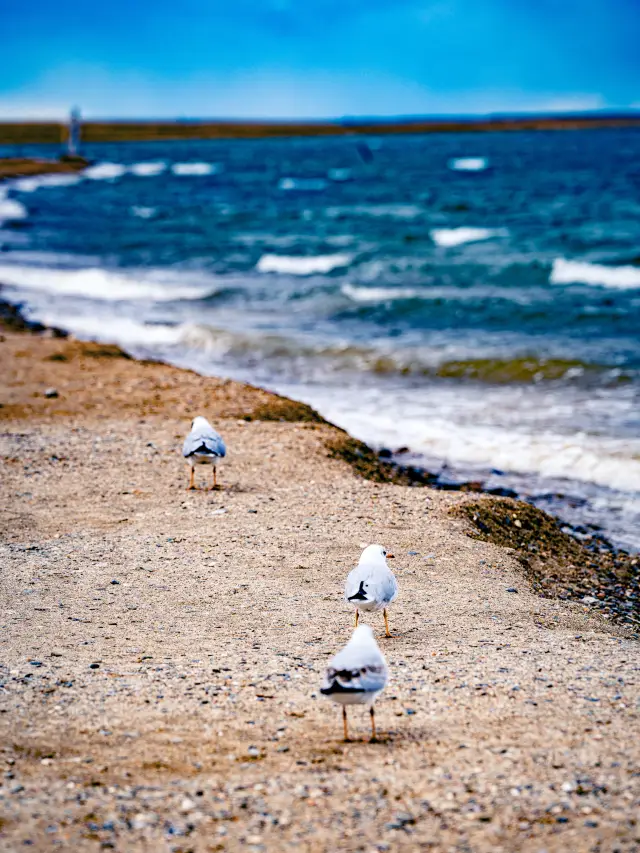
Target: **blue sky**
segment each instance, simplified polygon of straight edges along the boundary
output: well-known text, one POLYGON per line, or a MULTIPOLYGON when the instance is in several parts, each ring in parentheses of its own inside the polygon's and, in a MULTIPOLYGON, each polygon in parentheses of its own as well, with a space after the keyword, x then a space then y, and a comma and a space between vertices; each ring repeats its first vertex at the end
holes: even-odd
POLYGON ((0 118, 62 117, 76 103, 87 117, 332 117, 351 115, 465 114, 501 111, 560 111, 640 106, 640 0, 237 0, 112 0, 108 3, 41 0, 0 0, 0 118))

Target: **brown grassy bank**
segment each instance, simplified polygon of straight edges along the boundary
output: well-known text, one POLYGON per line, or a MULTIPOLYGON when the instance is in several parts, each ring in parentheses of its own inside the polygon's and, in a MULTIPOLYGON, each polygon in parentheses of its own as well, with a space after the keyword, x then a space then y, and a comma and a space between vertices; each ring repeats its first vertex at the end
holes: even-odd
MULTIPOLYGON (((82 124, 82 140, 89 143, 125 141, 153 141, 177 139, 238 139, 367 134, 377 135, 439 133, 481 133, 503 131, 549 131, 636 127, 640 127, 640 116, 622 115, 618 116, 533 116, 527 117, 481 118, 469 120, 443 119, 422 119, 382 122, 357 122, 323 121, 312 122, 207 120, 195 121, 88 121, 82 124)), ((0 122, 0 144, 63 144, 66 139, 66 124, 50 122, 0 122)))

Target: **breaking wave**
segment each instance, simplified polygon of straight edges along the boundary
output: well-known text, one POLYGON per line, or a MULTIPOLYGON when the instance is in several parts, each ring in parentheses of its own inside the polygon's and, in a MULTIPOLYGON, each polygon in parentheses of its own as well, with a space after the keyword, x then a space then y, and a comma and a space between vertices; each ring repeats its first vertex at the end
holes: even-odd
POLYGON ((79 184, 83 179, 82 175, 78 174, 56 173, 17 179, 11 182, 11 189, 20 192, 33 192, 41 188, 70 186, 79 184))
POLYGON ((341 292, 350 299, 355 302, 362 303, 372 303, 406 299, 419 298, 423 296, 428 297, 429 294, 424 291, 420 291, 414 288, 403 288, 401 287, 393 288, 357 286, 347 283, 341 287, 341 292))
POLYGON ((327 185, 327 180, 319 178, 300 178, 284 177, 279 180, 278 185, 278 189, 285 191, 295 191, 308 192, 321 191, 325 189, 327 185))
POLYGON ((86 178, 93 180, 113 180, 122 176, 126 173, 127 168, 124 164, 105 162, 91 166, 84 170, 82 174, 86 178))
POLYGON ((494 238, 507 236, 508 232, 504 229, 493 229, 463 226, 449 229, 445 228, 441 229, 435 229, 430 232, 430 236, 437 245, 444 247, 453 247, 467 243, 482 241, 494 238))
POLYGON ((465 158, 453 158, 448 163, 449 168, 455 171, 482 171, 488 168, 488 159, 484 157, 467 157, 465 158))
POLYGON ((129 171, 134 175, 141 177, 150 177, 159 175, 166 170, 167 166, 166 162, 162 161, 149 161, 134 164, 129 167, 129 171))
POLYGON ((21 289, 32 290, 62 295, 83 297, 103 301, 135 301, 144 300, 160 302, 206 298, 216 292, 217 288, 212 287, 211 283, 198 286, 176 283, 176 275, 171 275, 163 271, 153 272, 137 277, 133 275, 96 268, 66 270, 10 265, 0 265, 0 281, 5 285, 21 289))
POLYGON ((196 162, 187 162, 183 163, 172 163, 171 170, 175 176, 205 176, 215 174, 220 171, 220 167, 216 163, 196 162))
POLYGON ((608 266, 578 261, 571 261, 564 259, 556 259, 553 263, 550 279, 551 284, 563 284, 578 283, 622 290, 640 288, 640 267, 632 266, 608 266))
POLYGON ((2 190, 0 190, 0 225, 5 221, 21 220, 27 218, 28 214, 27 208, 20 202, 14 199, 8 198, 2 194, 2 190))
POLYGON ((277 273, 302 276, 328 273, 335 269, 347 267, 351 262, 353 256, 346 254, 323 255, 312 257, 265 254, 258 261, 256 268, 261 273, 277 273))

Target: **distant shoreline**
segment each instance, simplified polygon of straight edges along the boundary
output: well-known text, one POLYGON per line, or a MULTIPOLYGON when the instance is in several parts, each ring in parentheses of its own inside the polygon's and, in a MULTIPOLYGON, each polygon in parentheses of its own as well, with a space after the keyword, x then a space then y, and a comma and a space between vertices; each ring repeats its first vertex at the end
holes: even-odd
MULTIPOLYGON (((87 121, 82 124, 82 142, 89 143, 194 139, 238 139, 331 136, 445 133, 484 133, 488 132, 549 131, 624 128, 640 128, 640 114, 607 115, 484 117, 467 119, 455 118, 414 118, 403 120, 346 119, 331 121, 244 121, 237 120, 115 121, 87 121)), ((61 122, 0 122, 0 144, 7 145, 33 144, 65 144, 67 137, 67 125, 61 122)))
POLYGON ((53 160, 32 158, 0 158, 0 181, 56 173, 68 174, 80 171, 89 165, 88 161, 80 157, 53 160))

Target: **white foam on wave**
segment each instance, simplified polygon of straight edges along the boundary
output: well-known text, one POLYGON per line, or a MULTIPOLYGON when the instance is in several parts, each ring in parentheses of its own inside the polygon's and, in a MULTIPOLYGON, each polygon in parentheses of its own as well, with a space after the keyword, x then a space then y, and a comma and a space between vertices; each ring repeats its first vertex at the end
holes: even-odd
POLYGON ((327 176, 330 180, 336 182, 343 182, 351 180, 352 176, 352 170, 347 167, 342 168, 333 168, 328 171, 327 176))
POLYGON ((80 183, 83 179, 80 174, 54 173, 43 175, 17 179, 11 182, 11 189, 20 192, 28 192, 30 193, 42 188, 61 187, 76 185, 80 183))
POLYGON ((136 163, 129 167, 129 170, 133 175, 141 177, 151 177, 159 175, 166 170, 167 166, 166 162, 162 161, 148 161, 144 162, 136 163))
POLYGON ((482 171, 488 168, 488 159, 484 157, 467 157, 463 158, 454 158, 448 161, 448 167, 455 171, 482 171))
POLYGON ((0 224, 5 221, 11 221, 26 219, 28 215, 27 207, 19 201, 7 197, 1 189, 0 192, 0 224))
POLYGON ((132 215, 143 219, 147 219, 151 218, 157 213, 157 209, 153 207, 135 206, 131 206, 131 211, 132 215))
POLYGON ((457 228, 451 228, 435 229, 429 232, 433 241, 438 245, 444 247, 453 247, 467 243, 483 241, 497 237, 503 237, 508 235, 506 229, 494 229, 462 226, 457 228))
POLYGON ((213 163, 199 162, 187 162, 183 163, 172 163, 171 170, 175 176, 205 176, 217 173, 219 170, 219 166, 213 163))
POLYGON ((93 180, 113 180, 120 177, 126 173, 127 169, 125 165, 117 163, 103 162, 89 167, 82 172, 84 177, 93 180))
POLYGON ((17 288, 92 299, 103 301, 135 301, 144 300, 159 302, 203 298, 215 292, 216 288, 209 283, 198 286, 181 284, 177 273, 172 276, 162 272, 155 274, 151 272, 139 276, 96 268, 74 269, 68 270, 26 266, 0 265, 0 281, 5 285, 17 288))
POLYGON ((585 433, 563 434, 552 429, 517 429, 511 425, 494 423, 490 408, 514 404, 505 391, 485 389, 474 410, 472 400, 466 413, 459 412, 460 390, 449 392, 456 398, 454 405, 445 392, 431 388, 423 395, 414 392, 409 400, 404 393, 397 401, 389 390, 362 390, 358 397, 358 407, 352 405, 353 396, 348 394, 336 395, 316 388, 305 399, 327 418, 362 440, 389 447, 409 446, 413 452, 431 459, 444 460, 453 465, 462 464, 481 470, 494 469, 591 483, 626 492, 637 492, 640 481, 640 442, 585 433))
POLYGON ((410 288, 397 288, 369 287, 355 286, 346 282, 341 288, 341 292, 350 299, 359 303, 372 303, 415 298, 419 297, 423 295, 420 291, 410 288))
POLYGON ((256 266, 257 271, 264 273, 277 273, 303 276, 315 274, 326 274, 335 269, 349 266, 353 256, 346 254, 320 255, 311 257, 265 254, 259 260, 256 266))
POLYGON ((640 267, 628 265, 614 267, 578 261, 571 261, 564 259, 556 259, 553 263, 550 278, 550 284, 564 284, 577 283, 623 290, 640 288, 640 267))
POLYGON ((326 179, 318 178, 301 178, 283 177, 278 183, 278 189, 285 191, 320 191, 325 189, 327 185, 326 179))
POLYGON ((335 206, 326 208, 325 215, 330 218, 340 219, 352 216, 357 216, 377 218, 393 218, 411 220, 419 217, 424 214, 424 208, 418 205, 410 204, 393 204, 335 206))
POLYGON ((151 347, 174 346, 180 344, 184 331, 183 327, 164 324, 141 323, 129 318, 117 317, 92 317, 49 314, 40 319, 46 325, 62 328, 79 338, 118 344, 124 347, 146 346, 151 347))

